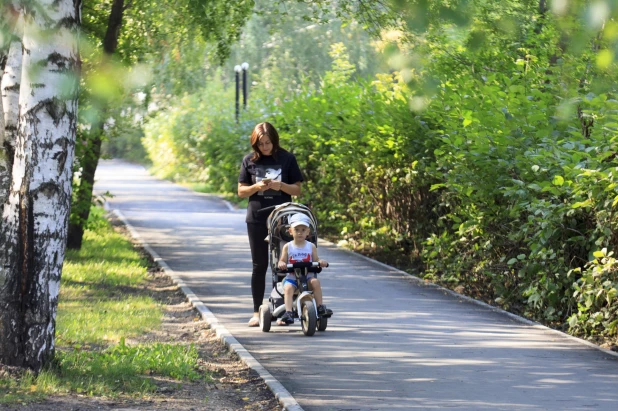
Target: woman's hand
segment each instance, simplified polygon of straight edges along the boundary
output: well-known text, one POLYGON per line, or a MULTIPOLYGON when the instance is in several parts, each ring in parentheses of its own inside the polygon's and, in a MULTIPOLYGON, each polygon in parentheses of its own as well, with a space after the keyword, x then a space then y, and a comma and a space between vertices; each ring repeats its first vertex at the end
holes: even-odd
POLYGON ((285 262, 281 261, 279 261, 278 264, 278 268, 282 270, 288 269, 287 268, 287 264, 285 262))
POLYGON ((268 186, 269 188, 270 189, 278 191, 281 191, 282 182, 280 181, 271 180, 271 181, 268 186))
POLYGON ((262 192, 268 190, 270 187, 271 182, 264 182, 263 180, 258 182, 254 185, 258 188, 258 191, 262 192))

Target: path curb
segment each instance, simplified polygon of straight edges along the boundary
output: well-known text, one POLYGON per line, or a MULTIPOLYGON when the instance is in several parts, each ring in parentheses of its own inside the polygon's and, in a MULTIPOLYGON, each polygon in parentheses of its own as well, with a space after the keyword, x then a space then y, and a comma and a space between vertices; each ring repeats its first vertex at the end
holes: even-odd
MULTIPOLYGON (((193 307, 199 311, 202 317, 225 345, 231 350, 236 353, 243 362, 250 368, 256 371, 269 388, 286 411, 304 411, 293 397, 278 380, 275 379, 238 341, 194 293, 175 273, 159 255, 150 246, 138 233, 119 210, 115 209, 110 212, 121 220, 128 230, 133 238, 150 254, 153 259, 183 292, 193 307)), ((110 211, 107 202, 105 202, 104 209, 110 211)))
POLYGON ((422 286, 437 289, 457 298, 483 307, 495 312, 503 314, 514 320, 540 330, 561 336, 573 341, 587 346, 603 352, 611 356, 618 358, 618 353, 601 347, 588 341, 551 328, 512 313, 484 302, 456 292, 431 282, 428 282, 414 275, 381 262, 339 245, 326 240, 320 240, 321 244, 331 246, 349 253, 387 269, 403 275, 422 286))

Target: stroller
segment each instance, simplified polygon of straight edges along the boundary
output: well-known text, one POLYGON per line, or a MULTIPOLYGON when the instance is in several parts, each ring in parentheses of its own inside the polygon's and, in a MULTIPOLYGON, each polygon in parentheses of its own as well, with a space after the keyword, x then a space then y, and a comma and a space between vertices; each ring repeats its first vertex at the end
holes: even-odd
POLYGON ((316 274, 322 271, 317 262, 299 262, 292 264, 288 264, 288 269, 283 271, 279 269, 277 265, 280 258, 282 249, 285 244, 293 239, 288 230, 290 226, 288 220, 293 214, 302 213, 309 217, 311 234, 307 240, 317 245, 317 222, 309 208, 299 203, 288 202, 280 205, 263 209, 259 213, 272 211, 267 219, 270 263, 272 274, 272 284, 273 288, 267 303, 261 305, 259 311, 259 323, 263 332, 269 332, 273 321, 282 316, 285 312, 283 285, 282 281, 286 276, 288 272, 295 273, 299 286, 294 295, 293 309, 294 317, 299 318, 304 335, 313 336, 316 330, 323 331, 327 328, 328 318, 318 316, 317 305, 312 292, 308 289, 307 274, 312 272, 316 274))

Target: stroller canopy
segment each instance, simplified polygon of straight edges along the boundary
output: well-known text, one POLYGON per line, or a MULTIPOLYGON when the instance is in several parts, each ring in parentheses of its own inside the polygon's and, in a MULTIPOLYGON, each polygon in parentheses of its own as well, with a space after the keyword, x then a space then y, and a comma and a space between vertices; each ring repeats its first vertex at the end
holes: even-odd
POLYGON ((293 214, 300 213, 307 215, 310 221, 310 229, 315 235, 317 243, 317 221, 308 207, 300 203, 288 202, 278 206, 272 211, 267 220, 267 224, 270 236, 278 232, 282 224, 283 225, 287 225, 289 219, 293 214))

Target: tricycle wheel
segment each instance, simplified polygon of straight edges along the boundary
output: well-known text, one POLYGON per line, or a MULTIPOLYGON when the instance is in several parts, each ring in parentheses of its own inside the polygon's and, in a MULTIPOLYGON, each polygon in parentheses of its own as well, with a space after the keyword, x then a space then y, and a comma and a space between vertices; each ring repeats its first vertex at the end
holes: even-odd
POLYGON ((317 330, 320 331, 325 331, 327 327, 328 322, 328 318, 326 317, 318 317, 317 322, 317 330))
POLYGON ((317 323, 317 315, 313 301, 307 301, 302 302, 302 313, 300 317, 303 334, 307 336, 311 336, 315 334, 317 323))
POLYGON ((268 304, 264 304, 260 306, 259 313, 259 321, 260 327, 263 332, 269 332, 271 327, 272 316, 271 312, 270 307, 268 304))

